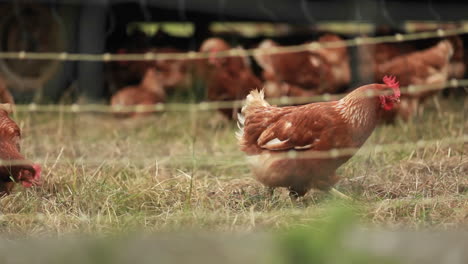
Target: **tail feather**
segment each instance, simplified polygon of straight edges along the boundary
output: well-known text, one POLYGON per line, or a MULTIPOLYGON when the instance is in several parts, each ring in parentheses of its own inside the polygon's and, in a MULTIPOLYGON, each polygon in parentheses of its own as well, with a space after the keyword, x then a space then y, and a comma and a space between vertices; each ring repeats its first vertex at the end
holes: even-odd
POLYGON ((243 127, 245 122, 245 117, 239 113, 237 115, 238 124, 239 128, 243 127))
POLYGON ((236 132, 236 136, 238 140, 242 140, 244 132, 243 130, 246 117, 255 109, 259 107, 267 107, 271 105, 268 102, 264 100, 264 93, 263 89, 261 90, 254 89, 250 93, 246 98, 246 99, 245 103, 241 110, 241 112, 237 117, 237 124, 240 130, 236 132))
POLYGON ((255 89, 250 92, 250 94, 246 97, 246 101, 244 106, 243 106, 241 111, 242 115, 246 116, 250 114, 253 110, 254 109, 260 107, 266 107, 270 106, 270 104, 264 100, 264 93, 263 89, 260 91, 256 89, 255 89))

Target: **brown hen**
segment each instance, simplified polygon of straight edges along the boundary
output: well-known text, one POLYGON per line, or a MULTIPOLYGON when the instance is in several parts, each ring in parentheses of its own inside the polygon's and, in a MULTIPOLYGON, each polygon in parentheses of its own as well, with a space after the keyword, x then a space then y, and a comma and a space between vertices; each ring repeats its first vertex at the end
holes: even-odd
MULTIPOLYGON (((265 40, 259 46, 259 51, 254 56, 257 62, 264 70, 263 76, 266 81, 266 87, 265 92, 267 97, 289 96, 309 96, 326 93, 334 93, 339 91, 350 83, 351 75, 348 53, 346 47, 326 48, 322 48, 309 51, 305 51, 286 53, 269 54, 265 52, 273 49, 279 45, 271 40, 265 40)), ((343 41, 339 36, 331 34, 327 34, 318 39, 317 43, 323 43, 332 42, 336 44, 343 41)))
MULTIPOLYGON (((124 106, 147 105, 151 105, 164 102, 166 97, 165 92, 163 88, 163 83, 161 74, 152 67, 147 69, 145 74, 142 80, 139 85, 129 86, 125 87, 112 96, 111 101, 111 106, 124 106)), ((117 116, 125 117, 134 116, 145 115, 151 113, 151 111, 133 112, 121 111, 117 109, 115 112, 117 116)))
MULTIPOLYGON (((208 60, 204 62, 205 64, 203 72, 207 85, 207 99, 210 101, 224 101, 241 100, 253 89, 260 88, 262 84, 258 78, 253 73, 248 62, 248 58, 244 56, 235 56, 220 58, 216 58, 216 52, 225 51, 232 48, 224 40, 217 38, 211 38, 204 41, 199 51, 208 52, 212 54, 208 60)), ((230 108, 224 107, 218 110, 225 116, 230 119, 235 119, 239 108, 235 107, 230 108)), ((244 51, 240 48, 237 48, 240 54, 244 51)))
POLYGON ((9 115, 11 112, 11 104, 0 104, 0 158, 2 162, 0 166, 0 195, 8 194, 12 191, 15 182, 21 182, 24 187, 30 187, 34 184, 39 184, 41 169, 40 165, 34 164, 30 161, 26 160, 24 156, 20 152, 20 145, 21 133, 19 128, 14 121, 10 119, 9 115))
POLYGON ((292 197, 303 196, 309 189, 314 188, 322 190, 329 190, 339 179, 335 170, 352 157, 357 149, 361 147, 373 131, 382 112, 391 110, 399 99, 400 93, 399 86, 395 79, 384 77, 385 84, 370 84, 358 88, 339 101, 313 103, 301 106, 277 107, 269 105, 264 99, 264 92, 252 91, 248 97, 239 118, 240 131, 237 136, 241 150, 246 153, 254 175, 260 182, 269 187, 285 187, 289 189, 292 197), (351 148, 351 152, 343 153, 329 152, 334 149, 342 150, 351 148), (388 94, 375 95, 386 91, 388 94))

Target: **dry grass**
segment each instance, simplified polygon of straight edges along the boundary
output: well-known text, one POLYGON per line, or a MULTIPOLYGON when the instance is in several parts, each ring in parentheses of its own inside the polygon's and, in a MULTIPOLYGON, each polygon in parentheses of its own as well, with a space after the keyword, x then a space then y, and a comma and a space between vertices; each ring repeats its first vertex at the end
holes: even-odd
MULTIPOLYGON (((17 186, 13 194, 1 199, 0 231, 4 234, 57 235, 74 233, 105 234, 131 230, 166 231, 185 229, 199 229, 233 231, 267 230, 300 225, 311 220, 320 218, 331 197, 323 193, 313 192, 294 205, 283 190, 277 190, 274 197, 269 198, 261 185, 252 179, 243 157, 237 148, 234 133, 236 126, 222 119, 221 115, 210 112, 189 113, 172 112, 131 120, 124 120, 97 114, 83 114, 19 113, 16 119, 23 130, 23 151, 27 157, 43 162, 44 180, 42 187, 27 189, 17 186)), ((380 126, 366 144, 369 148, 377 144, 414 143, 421 139, 435 141, 431 144, 420 146, 408 144, 382 151, 362 151, 338 171, 343 178, 336 188, 354 198, 362 220, 367 223, 397 227, 467 228, 468 224, 468 164, 467 147, 462 142, 443 144, 437 139, 462 137, 467 123, 463 110, 463 101, 459 99, 442 99, 443 112, 429 107, 424 117, 410 124, 399 123, 394 126, 380 126)))

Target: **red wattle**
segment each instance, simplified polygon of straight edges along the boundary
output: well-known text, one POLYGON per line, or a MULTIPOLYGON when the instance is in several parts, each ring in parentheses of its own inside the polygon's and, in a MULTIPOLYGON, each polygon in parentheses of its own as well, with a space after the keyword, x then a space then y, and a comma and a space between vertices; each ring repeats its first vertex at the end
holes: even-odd
POLYGON ((32 167, 34 168, 35 172, 34 178, 32 178, 36 181, 40 180, 41 176, 42 169, 40 165, 38 164, 33 164, 32 167))

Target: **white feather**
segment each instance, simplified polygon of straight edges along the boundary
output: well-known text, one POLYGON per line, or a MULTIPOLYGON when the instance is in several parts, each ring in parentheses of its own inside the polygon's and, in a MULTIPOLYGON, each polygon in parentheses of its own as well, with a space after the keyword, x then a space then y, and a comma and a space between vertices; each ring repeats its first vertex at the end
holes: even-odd
POLYGON ((255 107, 265 107, 270 106, 269 103, 264 100, 264 93, 263 89, 260 91, 259 91, 255 89, 250 92, 250 93, 246 98, 246 99, 245 103, 241 110, 242 114, 243 113, 248 109, 246 108, 255 107))
POLYGON ((239 130, 243 130, 243 127, 241 123, 239 122, 237 122, 237 126, 239 130))
POLYGON ((313 145, 311 144, 303 146, 298 146, 294 147, 294 149, 299 150, 307 149, 311 147, 313 145))
POLYGON ((262 146, 260 147, 267 148, 273 148, 277 147, 282 144, 288 141, 290 139, 287 139, 283 141, 282 141, 277 138, 275 138, 271 140, 262 146))
POLYGON ((236 137, 239 141, 242 140, 244 132, 243 134, 243 130, 238 130, 240 131, 236 131, 235 134, 236 137))
POLYGON ((237 116, 238 124, 242 125, 243 126, 244 126, 245 120, 245 118, 242 114, 238 113, 237 116))
POLYGON ((237 116, 237 125, 239 129, 239 130, 235 132, 236 137, 239 141, 240 140, 243 138, 244 132, 244 128, 245 118, 242 114, 238 113, 237 116))

